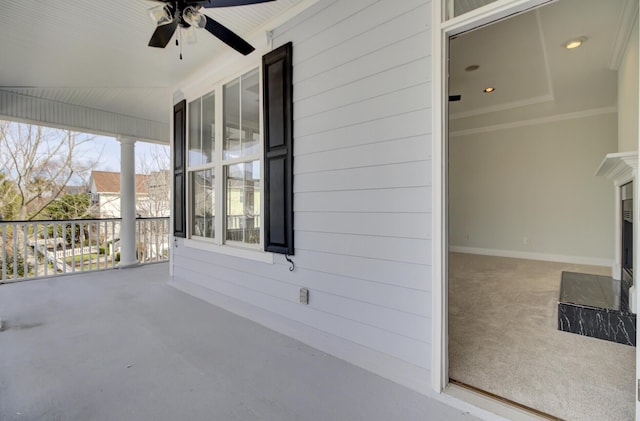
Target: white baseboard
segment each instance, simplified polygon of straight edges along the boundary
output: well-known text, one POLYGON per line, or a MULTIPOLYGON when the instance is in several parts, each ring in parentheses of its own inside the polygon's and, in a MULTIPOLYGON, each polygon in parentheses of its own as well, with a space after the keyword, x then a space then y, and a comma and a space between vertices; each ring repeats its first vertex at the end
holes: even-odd
POLYGON ((458 246, 450 246, 448 251, 452 252, 472 254, 523 259, 556 262, 587 265, 611 267, 615 264, 612 259, 606 259, 590 257, 561 255, 516 251, 458 246))

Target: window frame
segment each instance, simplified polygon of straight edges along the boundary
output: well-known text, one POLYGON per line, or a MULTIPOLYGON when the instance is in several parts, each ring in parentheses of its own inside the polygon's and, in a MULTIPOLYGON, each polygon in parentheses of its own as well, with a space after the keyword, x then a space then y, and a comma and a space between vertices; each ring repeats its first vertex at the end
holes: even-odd
MULTIPOLYGON (((191 165, 189 154, 191 132, 188 128, 186 134, 186 174, 187 178, 186 197, 187 234, 186 239, 188 246, 273 263, 271 253, 264 252, 264 160, 263 156, 264 144, 262 73, 260 61, 256 61, 236 69, 227 76, 192 92, 186 98, 187 105, 197 100, 201 100, 212 93, 215 95, 215 109, 214 152, 212 162, 207 164, 197 165, 191 165), (258 125, 259 129, 258 144, 258 153, 225 160, 223 155, 224 139, 224 89, 226 85, 252 72, 257 70, 258 84, 258 125), (226 240, 227 199, 226 182, 227 168, 231 165, 242 163, 248 163, 259 160, 260 166, 260 242, 253 244, 238 241, 226 240), (193 231, 193 195, 191 181, 191 173, 212 168, 214 177, 215 210, 214 223, 214 238, 195 235, 193 231)), ((188 127, 191 107, 187 106, 186 119, 188 127)), ((203 112, 201 103, 200 108, 201 117, 203 112)))

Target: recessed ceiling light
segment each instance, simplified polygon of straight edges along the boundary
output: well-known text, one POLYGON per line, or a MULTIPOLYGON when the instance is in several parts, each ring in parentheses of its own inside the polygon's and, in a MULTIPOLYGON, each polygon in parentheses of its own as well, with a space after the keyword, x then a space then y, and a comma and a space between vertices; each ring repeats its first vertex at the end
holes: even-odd
POLYGON ((585 41, 586 43, 587 37, 585 36, 575 38, 571 39, 566 42, 565 41, 564 47, 567 49, 574 49, 580 47, 585 41))
POLYGON ((495 91, 495 88, 493 87, 488 87, 484 89, 484 92, 487 93, 491 93, 495 91))
POLYGON ((478 65, 470 65, 465 68, 465 71, 470 72, 472 72, 478 70, 480 66, 478 65))

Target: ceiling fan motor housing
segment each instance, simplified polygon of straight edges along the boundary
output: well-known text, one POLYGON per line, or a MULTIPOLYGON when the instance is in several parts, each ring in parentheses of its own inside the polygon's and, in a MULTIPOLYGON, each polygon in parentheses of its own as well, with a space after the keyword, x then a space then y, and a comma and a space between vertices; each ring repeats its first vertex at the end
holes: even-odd
POLYGON ((172 19, 161 23, 158 19, 158 24, 149 42, 148 46, 159 48, 164 48, 170 41, 178 27, 187 28, 192 26, 196 28, 204 29, 237 51, 244 55, 249 54, 256 49, 239 36, 229 29, 215 20, 199 12, 201 8, 212 8, 238 6, 248 5, 269 2, 274 0, 157 0, 151 0, 165 4, 165 8, 172 19))

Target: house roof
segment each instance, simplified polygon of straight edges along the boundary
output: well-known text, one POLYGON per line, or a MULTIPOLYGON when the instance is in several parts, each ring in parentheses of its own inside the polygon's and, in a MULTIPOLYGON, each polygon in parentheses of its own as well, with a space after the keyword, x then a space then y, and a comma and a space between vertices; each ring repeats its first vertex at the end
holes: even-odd
MULTIPOLYGON (((104 171, 92 171, 91 176, 90 187, 94 182, 96 190, 92 193, 120 193, 120 173, 104 171)), ((149 175, 136 174, 136 193, 148 193, 149 175)))
MULTIPOLYGON (((160 3, 148 0, 71 0, 59 1, 21 0, 3 2, 0 11, 0 57, 11 58, 2 61, 0 76, 0 118, 67 128, 90 133, 131 136, 141 139, 168 142, 171 95, 177 84, 212 60, 236 59, 242 56, 206 31, 198 31, 196 44, 184 43, 181 48, 183 60, 173 38, 166 49, 147 47, 156 24, 150 19, 148 10, 160 3)), ((274 29, 283 15, 298 12, 317 0, 277 0, 265 3, 233 7, 202 9, 204 13, 230 29, 254 45, 258 43, 266 44, 266 31, 274 29)))

